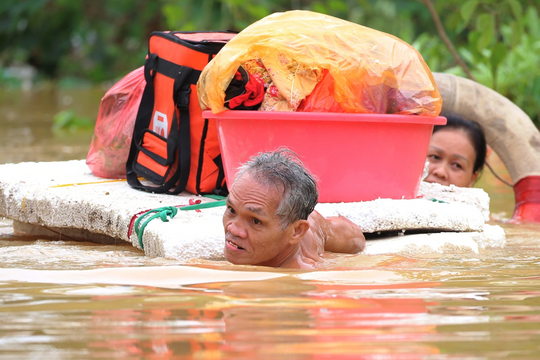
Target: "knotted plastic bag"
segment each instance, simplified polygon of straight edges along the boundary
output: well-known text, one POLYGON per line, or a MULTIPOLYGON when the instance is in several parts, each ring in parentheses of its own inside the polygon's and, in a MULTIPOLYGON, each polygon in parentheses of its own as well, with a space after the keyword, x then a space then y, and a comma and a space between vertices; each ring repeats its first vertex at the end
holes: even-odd
POLYGON ((121 178, 126 178, 126 162, 128 158, 136 117, 146 83, 144 76, 144 67, 140 67, 128 74, 107 91, 101 101, 98 116, 86 162, 93 174, 99 177, 116 179, 121 178))
POLYGON ((271 101, 265 101, 259 110, 312 111, 412 114, 436 116, 441 112, 442 100, 430 70, 419 53, 410 45, 391 35, 337 18, 309 11, 290 11, 270 15, 249 26, 229 42, 205 68, 198 82, 198 92, 201 108, 217 113, 227 110, 224 106, 225 91, 238 68, 250 62, 256 61, 263 65, 271 80, 268 92, 271 101), (276 88, 278 93, 271 94, 272 87, 276 88))

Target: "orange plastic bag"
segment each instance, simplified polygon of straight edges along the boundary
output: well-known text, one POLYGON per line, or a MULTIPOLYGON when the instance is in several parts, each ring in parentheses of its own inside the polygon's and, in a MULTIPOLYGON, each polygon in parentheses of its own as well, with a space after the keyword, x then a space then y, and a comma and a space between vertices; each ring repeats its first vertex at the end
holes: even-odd
POLYGON ((121 178, 126 178, 126 162, 128 158, 134 126, 139 106, 146 83, 144 76, 144 67, 140 67, 125 76, 108 91, 102 99, 92 140, 86 161, 93 174, 99 177, 116 179, 121 178))
POLYGON ((246 62, 255 60, 263 64, 279 93, 279 102, 287 101, 287 106, 268 107, 263 105, 260 109, 303 111, 321 111, 363 113, 383 113, 412 114, 436 116, 441 112, 442 100, 430 70, 419 53, 410 45, 391 35, 337 18, 309 11, 291 11, 270 15, 251 25, 241 32, 225 46, 203 71, 198 83, 198 92, 201 109, 211 109, 215 114, 225 110, 224 104, 225 92, 237 69, 246 62))

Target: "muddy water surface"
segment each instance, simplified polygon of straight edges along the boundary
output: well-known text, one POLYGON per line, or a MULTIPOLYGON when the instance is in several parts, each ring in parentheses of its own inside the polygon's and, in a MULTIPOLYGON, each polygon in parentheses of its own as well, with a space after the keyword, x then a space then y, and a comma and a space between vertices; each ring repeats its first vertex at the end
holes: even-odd
MULTIPOLYGON (((173 260, 149 258, 129 245, 103 245, 15 236, 10 220, 0 219, 0 359, 255 359, 540 359, 540 226, 528 224, 515 225, 506 223, 513 209, 513 192, 486 171, 479 184, 491 194, 493 223, 501 225, 507 233, 507 245, 503 248, 481 250, 479 254, 429 254, 326 257, 329 270, 308 272, 232 266, 222 261, 202 261, 182 265, 173 260)), ((82 115, 95 117, 102 90, 87 90, 78 92, 46 91, 25 94, 12 92, 0 94, 0 162, 45 161, 85 158, 91 138, 90 133, 58 134, 51 131, 52 115, 65 108, 74 107, 82 115)), ((502 164, 494 156, 493 165, 506 177, 502 164)))

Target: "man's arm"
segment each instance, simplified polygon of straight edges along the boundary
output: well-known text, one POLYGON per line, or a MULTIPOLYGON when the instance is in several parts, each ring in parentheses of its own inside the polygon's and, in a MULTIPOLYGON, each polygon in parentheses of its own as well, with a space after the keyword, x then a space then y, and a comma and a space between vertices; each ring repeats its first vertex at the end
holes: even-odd
POLYGON ((360 253, 365 247, 365 238, 360 227, 341 215, 336 217, 325 218, 315 210, 310 216, 310 226, 314 232, 319 233, 325 240, 324 249, 327 251, 342 253, 360 253))

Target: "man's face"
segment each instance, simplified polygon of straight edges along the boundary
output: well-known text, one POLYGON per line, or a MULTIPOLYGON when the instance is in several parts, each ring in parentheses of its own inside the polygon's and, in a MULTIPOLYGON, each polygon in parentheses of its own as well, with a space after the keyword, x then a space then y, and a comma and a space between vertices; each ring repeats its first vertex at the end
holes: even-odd
POLYGON ((255 180, 250 174, 246 173, 234 183, 227 199, 227 208, 223 217, 223 223, 226 237, 224 252, 225 258, 235 264, 241 264, 275 266, 279 266, 290 253, 288 251, 291 247, 288 240, 291 232, 290 225, 282 230, 279 221, 275 214, 281 199, 281 192, 274 186, 266 187, 255 180))

